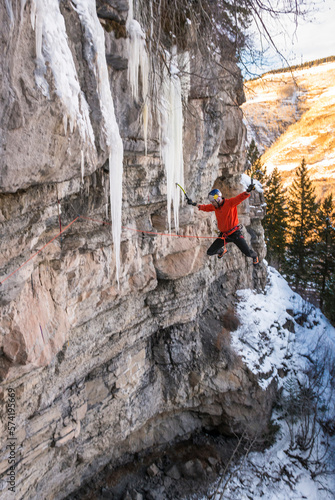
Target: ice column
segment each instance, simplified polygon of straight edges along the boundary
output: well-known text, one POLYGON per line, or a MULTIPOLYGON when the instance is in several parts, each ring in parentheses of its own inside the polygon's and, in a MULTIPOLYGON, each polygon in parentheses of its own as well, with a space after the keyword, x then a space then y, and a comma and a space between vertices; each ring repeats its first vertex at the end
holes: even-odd
POLYGON ((133 97, 137 102, 139 98, 139 76, 141 75, 143 106, 142 116, 143 124, 143 130, 145 146, 145 152, 147 152, 148 120, 149 116, 148 101, 149 62, 146 46, 145 35, 138 21, 134 19, 133 0, 129 0, 129 8, 126 26, 128 34, 128 77, 133 97))
POLYGON ((184 171, 183 160, 183 123, 182 100, 181 81, 178 74, 179 72, 177 61, 176 49, 174 48, 172 56, 168 55, 170 59, 170 73, 165 67, 161 89, 159 106, 161 157, 166 170, 167 186, 167 208, 169 231, 171 231, 171 209, 173 203, 174 221, 176 232, 179 228, 179 210, 181 191, 175 184, 178 183, 183 186, 184 171))
MULTIPOLYGON (((64 124, 65 132, 69 124, 71 133, 78 126, 83 142, 88 142, 94 147, 94 134, 90 119, 89 108, 84 95, 81 90, 77 73, 70 48, 69 48, 64 19, 59 8, 59 0, 31 0, 31 22, 36 34, 36 64, 35 79, 45 96, 49 98, 49 87, 45 78, 46 62, 50 65, 54 78, 56 92, 62 101, 66 111, 64 115, 64 124)), ((95 0, 71 0, 77 10, 85 37, 84 54, 90 70, 94 73, 97 83, 97 88, 103 120, 102 126, 104 131, 109 152, 110 176, 110 197, 113 239, 115 255, 117 281, 119 281, 120 267, 121 220, 122 200, 123 146, 116 120, 105 55, 105 46, 104 33, 97 16, 95 0)), ((83 157, 81 163, 81 173, 83 178, 84 170, 83 157)), ((21 4, 22 14, 26 2, 22 0, 21 4)))
POLYGON ((121 220, 122 212, 122 188, 123 166, 123 145, 115 115, 113 99, 111 92, 108 71, 105 55, 105 42, 103 29, 101 26, 96 13, 96 4, 95 0, 72 0, 76 7, 85 33, 86 46, 85 49, 85 57, 90 67, 95 73, 98 86, 98 94, 102 113, 104 121, 103 125, 109 150, 110 194, 112 229, 116 266, 116 274, 117 280, 119 283, 120 269, 121 220))

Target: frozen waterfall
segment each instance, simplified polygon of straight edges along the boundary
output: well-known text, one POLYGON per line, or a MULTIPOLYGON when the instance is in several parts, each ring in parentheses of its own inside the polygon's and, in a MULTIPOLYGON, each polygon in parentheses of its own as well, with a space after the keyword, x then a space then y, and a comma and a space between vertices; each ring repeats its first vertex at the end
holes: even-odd
POLYGON ((115 115, 113 99, 111 92, 108 71, 105 55, 105 42, 104 33, 96 13, 96 4, 95 0, 72 0, 76 6, 85 34, 86 45, 85 56, 90 67, 94 72, 96 76, 98 87, 98 94, 102 113, 104 120, 104 129, 109 150, 110 195, 112 229, 116 266, 116 274, 117 280, 119 283, 120 269, 121 220, 122 212, 122 188, 123 166, 123 145, 115 115))
POLYGON ((147 153, 148 122, 149 116, 148 88, 149 76, 149 60, 146 48, 145 34, 138 21, 134 19, 133 0, 129 0, 129 8, 126 26, 128 34, 128 81, 129 81, 133 98, 137 101, 139 100, 139 77, 141 76, 142 93, 143 103, 142 117, 143 125, 143 131, 145 147, 145 153, 147 153))
MULTIPOLYGON (((178 57, 176 47, 173 47, 172 55, 166 52, 166 59, 169 63, 169 70, 163 67, 163 78, 161 86, 157 92, 156 88, 158 116, 160 131, 161 158, 166 170, 167 184, 167 194, 168 220, 169 230, 171 230, 171 209, 173 204, 175 229, 179 229, 179 208, 181 196, 179 188, 176 187, 176 183, 183 185, 183 127, 182 94, 186 97, 190 83, 181 78, 177 60, 189 68, 189 60, 188 53, 178 57)), ((149 60, 146 48, 145 35, 139 23, 134 18, 134 11, 133 0, 130 0, 126 26, 128 33, 128 78, 133 98, 138 101, 140 92, 139 86, 140 80, 142 85, 143 110, 142 115, 145 150, 147 154, 148 119, 150 114, 148 97, 149 91, 149 60)), ((152 2, 150 6, 152 13, 152 2)))
MULTIPOLYGON (((66 111, 64 115, 64 126, 66 131, 69 122, 71 132, 78 126, 83 141, 88 141, 94 147, 94 134, 90 119, 89 108, 84 95, 80 87, 79 80, 68 41, 64 19, 60 11, 58 0, 31 0, 31 21, 36 34, 36 68, 35 75, 36 81, 45 96, 49 98, 49 86, 45 78, 46 61, 50 66, 54 77, 56 92, 63 103, 66 111)), ((119 283, 120 267, 121 222, 122 204, 123 146, 115 115, 105 54, 105 44, 104 33, 97 16, 95 0, 72 0, 72 4, 78 13, 85 37, 84 54, 90 70, 95 76, 103 121, 103 127, 109 151, 110 191, 110 197, 113 239, 116 265, 116 276, 119 283)), ((81 175, 83 176, 84 162, 81 158, 81 175)), ((26 1, 22 0, 21 6, 23 10, 26 1)))
MULTIPOLYGON (((68 39, 64 19, 60 11, 58 0, 31 0, 31 20, 32 26, 35 31, 36 45, 36 62, 35 79, 37 84, 41 89, 43 94, 49 98, 49 86, 45 78, 46 68, 46 63, 49 64, 53 74, 56 92, 63 103, 66 112, 63 119, 65 134, 69 125, 71 133, 77 125, 83 141, 88 142, 94 147, 94 135, 89 114, 89 108, 83 92, 81 90, 77 73, 71 51, 68 44, 68 39)), ((24 3, 22 3, 22 14, 23 12, 24 3)))
POLYGON ((163 79, 160 91, 159 112, 160 130, 161 158, 166 170, 167 186, 167 210, 169 231, 171 231, 171 209, 173 204, 175 230, 178 231, 179 227, 179 210, 181 194, 180 190, 176 185, 178 182, 182 187, 184 183, 183 146, 183 121, 182 98, 182 86, 177 61, 177 52, 175 47, 172 55, 169 55, 170 63, 170 72, 164 67, 163 79))

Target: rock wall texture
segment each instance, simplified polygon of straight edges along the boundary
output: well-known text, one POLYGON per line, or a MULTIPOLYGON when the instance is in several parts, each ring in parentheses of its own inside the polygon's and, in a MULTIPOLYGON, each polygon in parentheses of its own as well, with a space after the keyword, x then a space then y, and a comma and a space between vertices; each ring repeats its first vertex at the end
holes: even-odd
MULTIPOLYGON (((7 1, 0 8, 1 43, 0 146, 1 162, 0 185, 0 279, 4 279, 59 233, 59 214, 63 228, 81 215, 67 230, 0 286, 1 462, 1 498, 13 498, 8 488, 9 466, 8 389, 15 390, 16 499, 62 499, 110 461, 120 465, 135 453, 188 437, 194 430, 215 428, 227 433, 265 429, 275 388, 263 393, 252 376, 228 346, 235 290, 248 287, 263 288, 266 277, 265 268, 252 269, 252 262, 231 246, 222 261, 205 256, 211 240, 150 235, 125 229, 122 233, 120 286, 116 283, 111 227, 83 217, 108 222, 109 186, 108 150, 101 128, 101 112, 95 82, 82 56, 86 41, 77 14, 69 0, 59 2, 82 88, 89 106, 95 141, 81 181, 81 152, 84 146, 78 129, 64 131, 64 108, 58 95, 52 91, 52 74, 46 70, 51 92, 46 98, 35 84, 35 37, 30 20, 31 3, 27 1, 21 13, 21 3, 7 1)), ((204 202, 212 185, 219 187, 227 198, 244 190, 239 180, 244 168, 245 131, 239 106, 243 101, 242 79, 234 63, 224 59, 217 79, 205 89, 194 75, 191 80, 191 88, 184 114, 185 187, 192 198, 204 202)), ((140 106, 132 99, 127 78, 127 56, 124 26, 129 4, 124 0, 97 1, 98 13, 106 29, 106 53, 116 113, 124 146, 123 226, 156 232, 166 232, 166 174, 160 158, 157 129, 150 132, 148 153, 144 153, 140 106)), ((257 192, 239 207, 246 239, 263 259, 265 251, 261 224, 263 196, 257 192)), ((184 205, 180 211, 180 235, 215 235, 213 216, 184 205)), ((208 70, 199 53, 197 63, 204 76, 208 70)))

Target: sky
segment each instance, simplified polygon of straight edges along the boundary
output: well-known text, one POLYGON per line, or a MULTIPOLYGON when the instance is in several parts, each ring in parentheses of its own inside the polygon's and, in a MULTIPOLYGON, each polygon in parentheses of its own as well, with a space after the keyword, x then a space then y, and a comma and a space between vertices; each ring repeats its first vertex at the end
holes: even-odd
MULTIPOLYGON (((306 19, 299 19, 297 28, 292 15, 290 18, 286 15, 279 19, 274 20, 268 17, 266 21, 267 28, 271 34, 278 49, 283 55, 288 63, 292 65, 325 57, 335 55, 335 0, 321 0, 307 1, 307 5, 311 6, 316 3, 313 10, 306 19)), ((260 74, 272 69, 284 67, 288 65, 276 52, 274 48, 269 48, 264 36, 260 37, 254 24, 251 29, 256 33, 254 40, 257 48, 267 48, 263 64, 258 66, 250 65, 251 71, 260 74)))

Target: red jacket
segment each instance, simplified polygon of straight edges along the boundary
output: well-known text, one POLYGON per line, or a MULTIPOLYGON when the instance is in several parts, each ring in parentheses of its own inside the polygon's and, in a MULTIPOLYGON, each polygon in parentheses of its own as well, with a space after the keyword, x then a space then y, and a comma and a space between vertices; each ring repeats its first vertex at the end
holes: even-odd
POLYGON ((225 199, 224 204, 219 207, 220 208, 216 208, 211 204, 199 205, 198 209, 207 212, 215 211, 215 213, 217 220, 218 229, 224 233, 228 232, 232 229, 239 224, 237 210, 236 206, 249 197, 250 197, 250 193, 244 192, 234 197, 229 199, 225 199))

